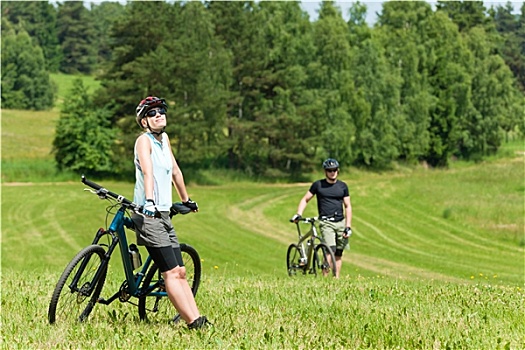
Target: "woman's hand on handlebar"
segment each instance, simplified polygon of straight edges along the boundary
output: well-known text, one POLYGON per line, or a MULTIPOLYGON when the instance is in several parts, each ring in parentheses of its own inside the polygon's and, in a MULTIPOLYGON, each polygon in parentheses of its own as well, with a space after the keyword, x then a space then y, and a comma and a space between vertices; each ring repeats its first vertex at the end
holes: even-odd
POLYGON ((190 210, 195 212, 199 210, 198 205, 195 201, 191 200, 191 198, 187 198, 189 199, 185 202, 182 202, 183 205, 190 209, 190 210))

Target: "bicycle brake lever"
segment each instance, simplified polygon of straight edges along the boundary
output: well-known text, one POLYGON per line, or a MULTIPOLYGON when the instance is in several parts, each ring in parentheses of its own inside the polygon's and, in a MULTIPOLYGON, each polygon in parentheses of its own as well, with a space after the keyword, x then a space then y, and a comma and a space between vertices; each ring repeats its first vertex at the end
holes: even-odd
POLYGON ((107 190, 104 188, 100 188, 100 189, 96 191, 96 193, 100 199, 107 199, 107 196, 108 190, 107 190))
POLYGON ((88 191, 92 193, 92 194, 96 194, 100 199, 107 199, 107 190, 105 190, 101 189, 96 191, 92 189, 88 188, 85 188, 84 191, 88 191))

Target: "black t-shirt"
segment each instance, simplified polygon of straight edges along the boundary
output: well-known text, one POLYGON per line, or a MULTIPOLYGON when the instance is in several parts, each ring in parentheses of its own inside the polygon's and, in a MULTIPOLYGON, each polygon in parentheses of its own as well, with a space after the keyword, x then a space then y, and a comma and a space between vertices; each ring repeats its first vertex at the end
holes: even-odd
POLYGON ((317 196, 317 203, 319 216, 334 217, 336 222, 344 219, 343 198, 349 196, 349 191, 345 182, 338 180, 333 184, 328 183, 326 179, 322 179, 314 182, 311 186, 309 190, 311 193, 317 196))

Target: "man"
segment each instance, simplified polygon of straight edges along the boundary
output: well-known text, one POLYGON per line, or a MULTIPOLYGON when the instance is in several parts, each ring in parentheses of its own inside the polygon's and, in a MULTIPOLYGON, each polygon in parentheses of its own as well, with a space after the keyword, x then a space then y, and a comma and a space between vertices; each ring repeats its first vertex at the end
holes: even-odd
POLYGON ((320 231, 327 245, 330 246, 335 256, 336 278, 339 278, 340 272, 342 265, 342 257, 344 248, 348 245, 349 238, 352 233, 351 226, 352 214, 352 210, 349 191, 346 183, 337 179, 339 171, 339 162, 331 157, 322 162, 325 173, 325 179, 315 181, 300 201, 298 206, 297 213, 292 217, 292 221, 296 222, 300 220, 305 209, 309 201, 317 194, 317 200, 318 214, 321 220, 319 226, 320 231))

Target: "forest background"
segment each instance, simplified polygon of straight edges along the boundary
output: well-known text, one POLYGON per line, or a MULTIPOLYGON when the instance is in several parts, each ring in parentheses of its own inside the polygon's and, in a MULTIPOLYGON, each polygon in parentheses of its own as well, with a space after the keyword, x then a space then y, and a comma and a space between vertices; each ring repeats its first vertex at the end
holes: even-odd
POLYGON ((133 111, 140 100, 149 94, 166 98, 169 104, 167 131, 180 164, 187 169, 231 169, 252 177, 301 179, 302 175, 318 168, 324 157, 336 157, 343 165, 385 170, 399 163, 446 167, 453 158, 479 161, 496 152, 507 139, 522 138, 525 127, 525 4, 517 15, 511 3, 486 9, 482 1, 438 2, 434 8, 427 2, 385 2, 373 27, 366 22, 367 4, 356 2, 350 7, 346 21, 336 3, 329 1, 320 2, 317 19, 313 22, 297 2, 132 2, 101 2, 87 7, 81 2, 2 1, 2 109, 61 110, 52 149, 57 170, 124 179, 133 179, 132 146, 139 131, 133 111), (59 73, 93 75, 100 84, 91 90, 78 79, 66 99, 57 101, 57 89, 49 75, 59 73))

